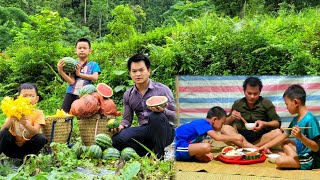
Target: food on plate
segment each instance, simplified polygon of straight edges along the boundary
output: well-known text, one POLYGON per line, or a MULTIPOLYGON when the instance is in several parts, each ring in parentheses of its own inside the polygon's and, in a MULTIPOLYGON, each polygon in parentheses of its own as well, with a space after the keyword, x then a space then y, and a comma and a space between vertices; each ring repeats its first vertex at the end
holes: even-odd
POLYGON ((231 149, 233 150, 228 150, 230 151, 226 152, 221 153, 222 157, 228 159, 237 160, 241 160, 243 157, 243 153, 236 150, 237 149, 231 149))
POLYGON ((261 154, 258 152, 248 152, 250 153, 246 153, 244 157, 245 160, 250 160, 257 159, 261 157, 261 154))
POLYGON ((254 152, 258 150, 254 148, 239 148, 241 149, 237 149, 237 151, 245 153, 252 152, 254 152))
POLYGON ((224 147, 221 152, 221 153, 225 153, 231 150, 235 150, 236 148, 232 146, 226 146, 228 147, 224 147))

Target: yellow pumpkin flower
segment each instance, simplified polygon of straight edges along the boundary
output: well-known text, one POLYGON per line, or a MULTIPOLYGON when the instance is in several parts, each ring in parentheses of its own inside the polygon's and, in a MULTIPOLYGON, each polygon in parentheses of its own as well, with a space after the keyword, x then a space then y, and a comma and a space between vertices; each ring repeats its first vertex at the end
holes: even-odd
POLYGON ((34 109, 34 105, 31 104, 29 98, 24 98, 26 97, 19 96, 18 98, 14 100, 12 97, 4 97, 1 103, 1 108, 4 114, 9 118, 13 116, 20 120, 22 116, 32 114, 34 109))

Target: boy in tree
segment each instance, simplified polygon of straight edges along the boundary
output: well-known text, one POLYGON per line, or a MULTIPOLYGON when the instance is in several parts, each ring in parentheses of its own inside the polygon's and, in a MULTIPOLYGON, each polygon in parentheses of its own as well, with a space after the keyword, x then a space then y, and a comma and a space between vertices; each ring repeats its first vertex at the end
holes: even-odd
MULTIPOLYGON (((44 146, 47 142, 47 138, 43 134, 39 133, 41 127, 45 126, 45 117, 42 110, 35 110, 32 114, 24 116, 19 120, 15 117, 7 118, 5 122, 1 128, 0 135, 0 154, 3 153, 7 156, 12 158, 16 158, 23 159, 24 156, 30 154, 37 154, 44 146)), ((18 91, 20 96, 30 98, 31 100, 30 104, 34 105, 38 102, 39 98, 38 93, 36 86, 30 83, 25 83, 20 86, 18 91)))
POLYGON ((208 162, 212 160, 214 156, 210 153, 212 149, 209 143, 202 142, 207 135, 211 136, 214 140, 227 142, 229 141, 242 146, 244 145, 244 139, 242 135, 238 134, 234 136, 229 136, 216 132, 221 130, 223 126, 230 126, 228 125, 224 125, 226 118, 226 114, 225 110, 218 106, 212 108, 208 111, 206 119, 201 119, 195 120, 183 125, 179 126, 176 130, 176 143, 175 141, 176 149, 175 158, 179 161, 190 161, 195 160, 204 162, 208 162))
POLYGON ((63 59, 59 60, 57 67, 59 73, 68 84, 65 97, 61 107, 65 112, 69 113, 71 106, 71 105, 75 100, 79 98, 79 92, 82 87, 98 80, 98 75, 99 75, 101 71, 99 66, 97 62, 89 61, 88 57, 91 52, 91 44, 89 40, 84 38, 80 38, 76 43, 75 54, 76 52, 79 62, 75 70, 75 73, 71 73, 67 74, 63 71, 63 67, 65 66, 65 63, 63 59))
POLYGON ((260 151, 270 152, 269 148, 275 145, 283 143, 283 148, 284 152, 279 154, 282 155, 276 160, 276 164, 278 168, 302 169, 303 170, 315 168, 319 168, 320 166, 319 140, 320 136, 320 130, 317 118, 313 114, 308 112, 307 108, 305 104, 306 100, 306 93, 304 89, 299 85, 292 85, 285 91, 283 97, 288 110, 290 114, 297 114, 298 116, 294 117, 292 121, 288 127, 293 129, 291 131, 285 130, 282 134, 266 144, 259 148, 260 151), (287 138, 291 135, 296 138, 295 142, 287 138), (309 129, 302 129, 298 127, 312 127, 309 129))

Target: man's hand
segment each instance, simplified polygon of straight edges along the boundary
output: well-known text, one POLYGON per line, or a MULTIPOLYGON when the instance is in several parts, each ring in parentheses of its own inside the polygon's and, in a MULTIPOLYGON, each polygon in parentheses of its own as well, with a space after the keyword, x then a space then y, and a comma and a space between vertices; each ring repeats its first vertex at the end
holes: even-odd
POLYGON ((63 59, 60 59, 57 64, 57 66, 58 72, 64 71, 63 70, 64 65, 65 67, 65 63, 63 59))
POLYGON ((261 146, 258 150, 258 152, 266 154, 271 154, 272 153, 269 149, 264 147, 265 146, 261 146))
POLYGON ((235 110, 233 110, 230 117, 231 117, 231 120, 234 121, 236 119, 241 119, 241 113, 235 110))
POLYGON ((300 128, 298 126, 294 126, 292 129, 291 134, 293 137, 300 139, 302 138, 302 136, 300 128))
POLYGON ((257 120, 256 123, 256 127, 252 130, 255 131, 261 131, 265 126, 265 122, 261 120, 257 120))
POLYGON ((165 107, 158 106, 152 107, 148 106, 148 110, 149 109, 154 112, 163 112, 165 109, 165 107))
POLYGON ((123 128, 124 130, 124 126, 123 125, 119 125, 119 127, 111 129, 108 130, 113 134, 119 133, 123 128))

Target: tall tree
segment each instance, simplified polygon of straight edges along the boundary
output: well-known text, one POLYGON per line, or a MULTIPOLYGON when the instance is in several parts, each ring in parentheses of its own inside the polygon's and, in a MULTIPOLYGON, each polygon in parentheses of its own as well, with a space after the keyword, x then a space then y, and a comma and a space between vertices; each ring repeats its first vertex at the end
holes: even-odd
POLYGON ((134 12, 127 3, 126 5, 118 5, 111 13, 113 17, 113 20, 107 25, 111 35, 113 36, 114 40, 118 41, 122 41, 128 38, 136 33, 135 26, 134 26, 137 19, 134 12))
POLYGON ((102 32, 101 34, 102 29, 102 25, 104 16, 107 14, 108 14, 108 1, 106 0, 92 0, 91 13, 89 14, 93 17, 97 17, 98 19, 99 30, 98 31, 100 39, 102 36, 102 32))

